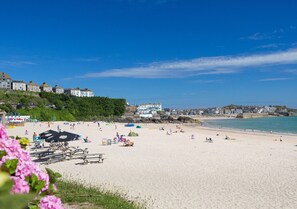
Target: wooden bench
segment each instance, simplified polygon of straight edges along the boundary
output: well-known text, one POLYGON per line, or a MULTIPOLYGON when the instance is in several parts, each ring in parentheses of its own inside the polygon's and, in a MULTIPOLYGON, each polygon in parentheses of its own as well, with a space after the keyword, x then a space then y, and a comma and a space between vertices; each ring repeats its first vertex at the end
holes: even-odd
POLYGON ((97 154, 89 154, 85 155, 82 157, 80 158, 84 161, 83 162, 82 164, 95 163, 103 163, 103 162, 105 158, 103 158, 103 154, 101 153, 97 154), (96 159, 94 160, 91 159, 96 159))

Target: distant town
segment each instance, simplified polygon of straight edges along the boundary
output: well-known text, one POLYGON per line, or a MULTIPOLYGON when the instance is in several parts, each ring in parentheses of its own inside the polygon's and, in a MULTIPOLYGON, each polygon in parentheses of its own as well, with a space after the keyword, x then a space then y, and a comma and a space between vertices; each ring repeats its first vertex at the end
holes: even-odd
POLYGON ((163 116, 198 116, 205 117, 209 116, 216 117, 226 117, 249 118, 264 117, 273 116, 289 116, 296 115, 297 110, 288 108, 285 106, 250 106, 234 105, 230 105, 222 107, 205 108, 189 109, 174 109, 166 108, 162 109, 162 105, 158 103, 151 103, 153 104, 147 103, 149 104, 142 104, 135 106, 127 106, 126 111, 126 117, 131 117, 154 118, 159 118, 163 116))
POLYGON ((12 80, 10 76, 4 72, 0 72, 0 89, 11 90, 23 91, 34 92, 38 93, 41 92, 50 92, 58 94, 69 94, 78 97, 94 97, 94 92, 91 90, 87 88, 83 89, 77 88, 69 88, 65 89, 58 85, 56 85, 53 87, 49 86, 46 82, 44 82, 40 85, 36 84, 31 81, 28 83, 23 82, 25 81, 13 80, 12 80))
MULTIPOLYGON (((215 117, 226 117, 249 118, 259 117, 274 116, 286 116, 297 115, 297 110, 288 108, 285 106, 275 106, 271 105, 267 106, 252 106, 234 105, 230 105, 222 107, 203 108, 191 109, 175 109, 165 108, 163 109, 161 103, 147 103, 143 104, 137 105, 132 106, 127 103, 125 117, 142 118, 160 118, 166 116, 177 116, 206 117, 210 116, 215 117)), ((25 83, 24 81, 12 80, 10 76, 3 72, 0 72, 0 89, 7 90, 23 91, 40 93, 41 92, 50 92, 58 94, 67 94, 78 97, 94 97, 93 91, 87 88, 83 89, 77 88, 69 88, 65 89, 58 85, 51 87, 45 81, 40 85, 35 84, 31 80, 29 83, 25 83)))

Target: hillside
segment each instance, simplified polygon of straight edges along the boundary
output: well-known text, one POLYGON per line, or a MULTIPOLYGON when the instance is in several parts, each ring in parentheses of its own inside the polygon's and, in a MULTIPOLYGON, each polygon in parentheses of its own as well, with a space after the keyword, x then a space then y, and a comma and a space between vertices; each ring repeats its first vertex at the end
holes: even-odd
POLYGON ((76 97, 64 94, 58 95, 60 94, 49 93, 43 92, 39 94, 38 93, 28 92, 0 90, 0 108, 8 113, 8 114, 15 113, 23 115, 30 115, 32 119, 35 119, 43 121, 56 120, 62 121, 63 120, 69 121, 82 120, 98 120, 104 118, 121 116, 125 111, 126 99, 115 99, 104 97, 90 97, 88 98, 76 97))

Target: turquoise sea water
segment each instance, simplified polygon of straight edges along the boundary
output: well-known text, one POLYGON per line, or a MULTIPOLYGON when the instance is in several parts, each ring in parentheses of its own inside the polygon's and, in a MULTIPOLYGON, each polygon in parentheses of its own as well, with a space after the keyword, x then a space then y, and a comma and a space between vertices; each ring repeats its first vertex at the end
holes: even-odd
POLYGON ((270 117, 266 118, 262 118, 244 119, 227 119, 209 120, 205 120, 203 123, 204 126, 220 128, 225 128, 238 129, 252 131, 250 130, 259 131, 271 132, 286 133, 297 134, 297 117, 270 117))

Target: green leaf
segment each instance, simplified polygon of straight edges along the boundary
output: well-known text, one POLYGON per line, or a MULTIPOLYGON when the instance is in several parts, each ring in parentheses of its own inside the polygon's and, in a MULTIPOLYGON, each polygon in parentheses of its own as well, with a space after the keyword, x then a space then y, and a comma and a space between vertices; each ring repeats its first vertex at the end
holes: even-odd
POLYGON ((34 192, 38 192, 37 193, 45 186, 46 182, 38 179, 38 177, 34 174, 33 174, 29 177, 25 177, 26 182, 27 181, 30 188, 30 191, 34 192))
POLYGON ((6 160, 3 164, 2 163, 1 170, 7 172, 12 175, 13 174, 14 174, 18 163, 18 159, 10 159, 6 160))
POLYGON ((60 173, 56 172, 55 174, 55 178, 61 178, 62 176, 60 173))
POLYGON ((38 209, 37 205, 29 205, 28 208, 31 209, 38 209))
POLYGON ((1 161, 2 157, 6 155, 6 154, 5 150, 0 150, 0 159, 1 161))
POLYGON ((37 192, 38 192, 45 186, 46 182, 41 180, 38 180, 35 185, 35 187, 34 187, 37 192))
POLYGON ((53 184, 56 183, 58 177, 59 178, 63 176, 60 174, 61 173, 55 172, 52 170, 48 168, 46 168, 47 173, 49 176, 49 182, 53 184))

